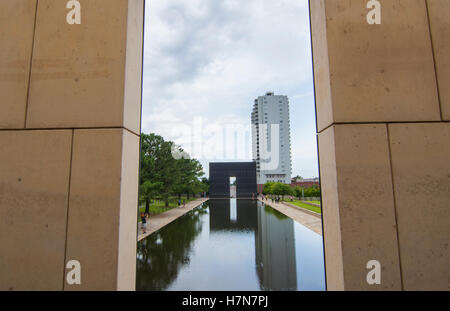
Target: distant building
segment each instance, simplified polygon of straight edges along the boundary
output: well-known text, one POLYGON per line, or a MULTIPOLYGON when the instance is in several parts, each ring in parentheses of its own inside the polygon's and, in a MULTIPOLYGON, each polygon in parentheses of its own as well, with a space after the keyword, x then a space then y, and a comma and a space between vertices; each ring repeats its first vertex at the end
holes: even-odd
POLYGON ((251 114, 252 128, 252 146, 253 158, 256 163, 258 190, 261 193, 262 187, 265 183, 270 181, 291 184, 291 151, 290 130, 289 101, 287 96, 279 95, 275 95, 267 92, 265 96, 260 96, 254 101, 253 110, 251 114), (267 163, 270 157, 271 163, 267 163))
POLYGON ((300 179, 294 179, 294 177, 291 181, 291 187, 295 187, 300 186, 298 187, 308 188, 313 186, 314 185, 320 187, 320 182, 319 178, 300 179))

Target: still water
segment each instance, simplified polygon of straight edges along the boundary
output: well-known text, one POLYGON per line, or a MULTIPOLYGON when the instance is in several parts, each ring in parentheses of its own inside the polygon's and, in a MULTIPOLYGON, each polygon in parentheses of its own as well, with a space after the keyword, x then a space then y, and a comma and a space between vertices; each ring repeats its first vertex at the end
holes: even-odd
POLYGON ((259 201, 239 199, 217 199, 206 202, 138 243, 137 256, 137 290, 298 290, 325 290, 324 262, 322 237, 309 229, 259 201))

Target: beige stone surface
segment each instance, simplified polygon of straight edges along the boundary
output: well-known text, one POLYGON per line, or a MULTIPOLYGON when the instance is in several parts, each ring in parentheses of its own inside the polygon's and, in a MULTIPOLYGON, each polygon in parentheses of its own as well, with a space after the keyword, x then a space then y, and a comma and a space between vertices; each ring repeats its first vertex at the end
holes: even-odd
POLYGON ((142 56, 143 51, 142 46, 143 46, 144 2, 143 0, 133 0, 128 2, 127 36, 126 49, 127 47, 125 76, 124 107, 123 126, 138 134, 140 133, 141 119, 142 74, 143 73, 142 64, 143 59, 142 56))
POLYGON ((0 290, 55 290, 104 289, 133 290, 135 285, 137 200, 139 160, 139 138, 140 126, 142 39, 144 0, 82 0, 81 25, 67 25, 67 0, 0 0, 0 232, 0 290), (81 261, 81 286, 65 284, 65 262, 73 259, 81 261), (2 129, 24 129, 28 130, 7 131, 2 129))
POLYGON ((37 20, 27 119, 27 128, 90 127, 117 127, 124 126, 138 134, 140 129, 140 91, 141 83, 139 66, 142 50, 141 40, 142 30, 139 26, 142 22, 143 8, 143 0, 86 0, 82 2, 81 25, 70 25, 65 21, 68 10, 61 0, 39 0, 37 20))
POLYGON ((24 128, 25 124, 25 119, 29 74, 36 7, 36 0, 22 0, 8 1, 2 0, 0 3, 0 128, 24 128))
POLYGON ((450 235, 450 123, 420 123, 418 124, 393 124, 389 125, 394 181, 395 197, 398 214, 398 225, 403 281, 405 290, 450 290, 450 253, 449 249, 450 235))
POLYGON ((428 0, 427 2, 429 11, 430 25, 436 65, 436 71, 438 82, 441 107, 442 113, 444 120, 450 120, 450 88, 447 86, 450 85, 450 1, 446 0, 428 0))
MULTIPOLYGON (((321 155, 321 173, 336 164, 336 182, 332 171, 324 174, 321 180, 324 192, 323 207, 325 234, 325 252, 330 251, 334 254, 339 255, 337 248, 341 247, 343 266, 344 290, 401 290, 401 280, 394 203, 388 145, 387 127, 383 124, 377 125, 335 125, 319 135, 319 144, 321 155), (367 270, 366 266, 367 262, 374 259, 381 262, 381 285, 368 285, 366 281, 367 270), (330 198, 325 190, 337 188, 337 199, 335 191, 330 198), (335 160, 329 158, 333 155, 332 139, 334 140, 335 160), (326 233, 335 234, 340 230, 340 239, 326 233), (335 131, 332 135, 327 131, 335 131)), ((337 284, 331 284, 330 289, 343 289, 337 284)), ((329 271, 328 262, 335 260, 327 255, 327 271, 329 271)))
POLYGON ((133 206, 137 197, 133 197, 136 193, 135 185, 136 169, 137 139, 120 129, 96 129, 92 130, 75 130, 74 138, 69 207, 67 246, 66 261, 74 259, 80 261, 82 268, 82 285, 65 285, 65 290, 113 290, 130 288, 130 281, 134 276, 123 277, 124 274, 135 266, 135 260, 129 261, 130 256, 135 255, 136 239, 136 214, 137 204, 133 206), (127 216, 123 214, 128 213, 132 214, 127 216), (123 284, 117 283, 124 280, 123 284), (130 219, 134 216, 134 222, 130 219))
POLYGON ((316 104, 317 122, 318 129, 322 130, 333 123, 333 109, 331 96, 330 67, 328 53, 327 31, 325 9, 325 0, 310 0, 310 11, 312 42, 314 73, 314 77, 316 104))
POLYGON ((327 284, 327 290, 344 290, 343 254, 342 254, 340 217, 339 210, 339 204, 336 160, 334 127, 330 127, 318 135, 318 142, 320 169, 321 188, 322 198, 322 207, 323 229, 327 284))
MULTIPOLYGON (((383 0, 381 25, 369 25, 366 20, 366 16, 369 11, 366 7, 366 1, 324 0, 324 7, 317 4, 311 6, 312 11, 314 55, 316 82, 326 83, 328 62, 329 68, 333 122, 337 123, 348 122, 371 122, 440 120, 439 104, 425 1, 421 0, 383 0), (324 25, 326 25, 327 44, 324 43, 324 25), (326 24, 322 21, 326 13, 326 24), (320 25, 314 30, 314 25, 320 25), (328 47, 328 54, 324 51, 328 47)), ((327 110, 331 108, 328 103, 327 92, 328 85, 316 86, 319 131, 332 124, 327 110)))
POLYGON ((72 130, 58 130, 56 131, 0 131, 0 290, 61 290, 63 285, 64 258, 69 181, 72 130))
POLYGON ((117 290, 134 290, 136 282, 136 266, 137 232, 136 228, 137 222, 138 193, 139 183, 139 137, 125 130, 123 133, 122 158, 121 177, 120 206, 119 238, 118 253, 118 265, 117 290))

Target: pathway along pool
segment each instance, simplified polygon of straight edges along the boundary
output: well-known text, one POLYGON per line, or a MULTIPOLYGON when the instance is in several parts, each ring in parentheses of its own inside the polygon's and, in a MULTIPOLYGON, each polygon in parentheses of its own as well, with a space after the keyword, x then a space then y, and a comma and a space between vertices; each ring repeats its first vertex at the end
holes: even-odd
POLYGON ((270 207, 256 200, 232 199, 210 200, 147 237, 138 243, 137 256, 137 271, 136 290, 227 290, 325 290, 324 258, 322 237, 270 207))

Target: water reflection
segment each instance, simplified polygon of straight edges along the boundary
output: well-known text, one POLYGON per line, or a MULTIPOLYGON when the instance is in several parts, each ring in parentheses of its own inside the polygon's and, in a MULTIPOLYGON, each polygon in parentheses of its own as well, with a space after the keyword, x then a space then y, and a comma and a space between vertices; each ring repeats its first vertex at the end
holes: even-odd
POLYGON ((202 230, 202 216, 207 214, 207 206, 202 206, 193 211, 176 220, 176 223, 166 226, 138 243, 137 250, 137 267, 136 288, 139 290, 165 290, 176 278, 181 267, 189 263, 190 259, 189 254, 192 249, 192 245, 194 240, 202 230))
POLYGON ((262 289, 267 290, 297 290, 297 279, 295 253, 294 232, 294 221, 283 214, 267 206, 257 209, 257 216, 258 224, 256 228, 255 235, 256 266, 262 289))
POLYGON ((270 207, 253 200, 217 199, 208 202, 146 238, 138 244, 137 273, 137 290, 324 290, 324 282, 322 240, 320 236, 270 207))

